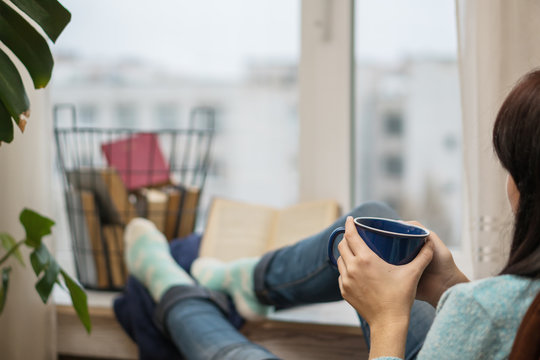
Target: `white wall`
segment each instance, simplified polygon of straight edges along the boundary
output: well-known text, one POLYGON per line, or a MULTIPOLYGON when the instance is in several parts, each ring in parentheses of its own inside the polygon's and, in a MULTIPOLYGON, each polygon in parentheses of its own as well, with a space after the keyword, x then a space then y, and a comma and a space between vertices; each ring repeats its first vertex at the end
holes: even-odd
MULTIPOLYGON (((52 163, 50 150, 53 142, 49 101, 45 90, 29 92, 32 113, 24 134, 21 136, 19 129, 15 129, 16 136, 11 144, 3 144, 0 148, 0 198, 2 202, 0 209, 0 231, 11 233, 17 240, 24 239, 24 231, 18 220, 20 211, 28 207, 48 217, 53 217, 51 205, 50 191, 52 163)), ((52 305, 43 305, 34 287, 36 279, 28 260, 28 251, 22 251, 27 266, 23 268, 11 259, 10 263, 13 267, 6 305, 0 319, 0 346, 2 359, 10 360, 45 359, 55 359, 56 340, 54 323, 55 319, 52 305)), ((29 78, 24 78, 27 89, 32 88, 29 78)))

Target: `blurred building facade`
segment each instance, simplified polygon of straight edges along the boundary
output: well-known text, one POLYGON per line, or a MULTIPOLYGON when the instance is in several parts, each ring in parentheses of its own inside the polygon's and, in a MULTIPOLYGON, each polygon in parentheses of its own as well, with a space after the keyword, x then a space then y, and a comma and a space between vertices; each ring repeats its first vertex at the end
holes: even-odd
POLYGON ((242 78, 235 80, 220 80, 193 78, 166 73, 150 65, 133 61, 126 61, 115 64, 103 64, 73 57, 58 57, 51 92, 52 104, 66 103, 76 105, 78 126, 87 127, 126 128, 141 130, 179 129, 188 127, 190 113, 194 108, 202 106, 213 108, 216 112, 216 133, 212 149, 212 159, 201 207, 206 208, 212 197, 217 196, 280 207, 296 203, 298 198, 298 170, 297 162, 298 140, 297 95, 297 66, 285 64, 251 64, 242 78))
MULTIPOLYGON (((197 106, 209 106, 217 111, 217 130, 212 153, 212 164, 203 196, 202 209, 206 209, 212 197, 217 196, 280 207, 295 203, 298 199, 298 145, 299 131, 297 109, 297 64, 255 63, 247 66, 244 76, 235 80, 215 80, 168 74, 153 66, 135 61, 126 61, 115 64, 103 64, 73 57, 58 57, 51 93, 53 103, 70 103, 76 105, 79 126, 102 127, 125 127, 144 130, 180 128, 188 126, 189 112, 197 106)), ((354 180, 356 204, 368 200, 382 200, 395 207, 403 218, 420 220, 433 229, 449 244, 457 246, 461 212, 461 121, 457 65, 454 59, 410 58, 395 65, 357 63, 355 98, 355 145, 356 171, 354 180)))
POLYGON ((461 114, 458 70, 456 60, 434 58, 411 58, 396 65, 383 67, 371 64, 359 64, 357 68, 356 95, 356 156, 357 160, 356 179, 356 197, 358 202, 372 199, 385 201, 393 206, 403 218, 419 220, 438 233, 447 244, 458 245, 461 219, 462 164, 461 141, 461 114))

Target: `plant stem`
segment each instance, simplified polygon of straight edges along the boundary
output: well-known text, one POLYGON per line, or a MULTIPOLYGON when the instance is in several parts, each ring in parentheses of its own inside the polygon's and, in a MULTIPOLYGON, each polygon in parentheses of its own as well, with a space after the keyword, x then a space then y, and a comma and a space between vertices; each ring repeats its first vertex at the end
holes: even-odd
POLYGON ((23 243, 24 245, 25 240, 22 240, 18 242, 0 259, 0 265, 6 261, 23 243))

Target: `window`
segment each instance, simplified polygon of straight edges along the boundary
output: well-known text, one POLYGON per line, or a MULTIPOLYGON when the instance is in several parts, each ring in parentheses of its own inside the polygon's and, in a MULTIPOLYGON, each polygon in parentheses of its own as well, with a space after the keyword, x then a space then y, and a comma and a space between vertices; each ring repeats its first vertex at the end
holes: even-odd
POLYGON ((403 132, 403 120, 401 116, 401 114, 395 113, 390 113, 385 116, 384 122, 385 120, 385 130, 388 135, 401 136, 403 132))
POLYGON ((385 172, 388 177, 395 178, 401 178, 403 174, 403 160, 400 156, 390 155, 392 156, 387 156, 384 160, 384 162, 385 172))
POLYGON ((115 116, 114 120, 115 120, 113 124, 119 127, 132 127, 136 126, 137 115, 136 108, 136 104, 117 104, 115 107, 115 116))
POLYGON ((174 104, 170 104, 164 103, 166 104, 158 104, 155 109, 155 118, 160 128, 171 129, 177 128, 179 125, 179 114, 177 106, 174 104))
MULTIPOLYGON (((83 118, 97 126, 117 127, 146 130, 187 127, 192 109, 201 106, 215 109, 217 129, 212 147, 213 166, 206 179, 206 184, 201 200, 201 210, 207 209, 212 197, 219 196, 273 206, 286 206, 298 202, 298 135, 297 92, 300 32, 300 0, 232 0, 223 2, 206 0, 192 2, 168 0, 158 2, 135 0, 127 7, 122 3, 99 0, 87 2, 66 0, 62 3, 72 12, 73 20, 53 48, 55 59, 55 76, 50 88, 52 103, 70 103, 85 114, 83 118), (82 110, 83 105, 91 102, 95 108, 82 110)), ((70 250, 67 243, 58 246, 60 252, 70 250)), ((198 219, 206 219, 203 211, 198 219)))
POLYGON ((95 105, 81 105, 80 108, 80 120, 82 125, 95 125, 95 124, 97 117, 97 109, 95 105))
POLYGON ((434 230, 449 245, 459 246, 461 207, 461 148, 459 136, 461 132, 461 122, 454 1, 446 0, 435 2, 427 0, 414 0, 405 2, 398 0, 357 0, 355 10, 356 118, 355 162, 356 166, 354 181, 356 204, 369 199, 390 200, 403 218, 418 220, 434 230))

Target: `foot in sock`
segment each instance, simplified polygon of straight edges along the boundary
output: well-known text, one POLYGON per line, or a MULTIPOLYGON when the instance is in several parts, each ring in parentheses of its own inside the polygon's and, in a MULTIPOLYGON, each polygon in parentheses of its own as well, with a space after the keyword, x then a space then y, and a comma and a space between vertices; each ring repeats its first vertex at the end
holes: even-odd
POLYGON ((259 260, 258 258, 248 258, 226 263, 216 259, 210 258, 197 258, 191 268, 191 273, 196 280, 202 285, 214 290, 227 292, 232 297, 237 309, 242 316, 249 320, 259 320, 263 318, 271 312, 272 307, 262 304, 258 301, 254 292, 253 272, 259 260))
POLYGON ((151 294, 154 300, 158 302, 162 296, 170 287, 178 285, 187 285, 194 284, 194 280, 177 264, 170 254, 169 247, 167 241, 163 235, 155 226, 151 221, 141 218, 135 218, 127 225, 125 233, 125 258, 128 271, 144 284, 151 294))

